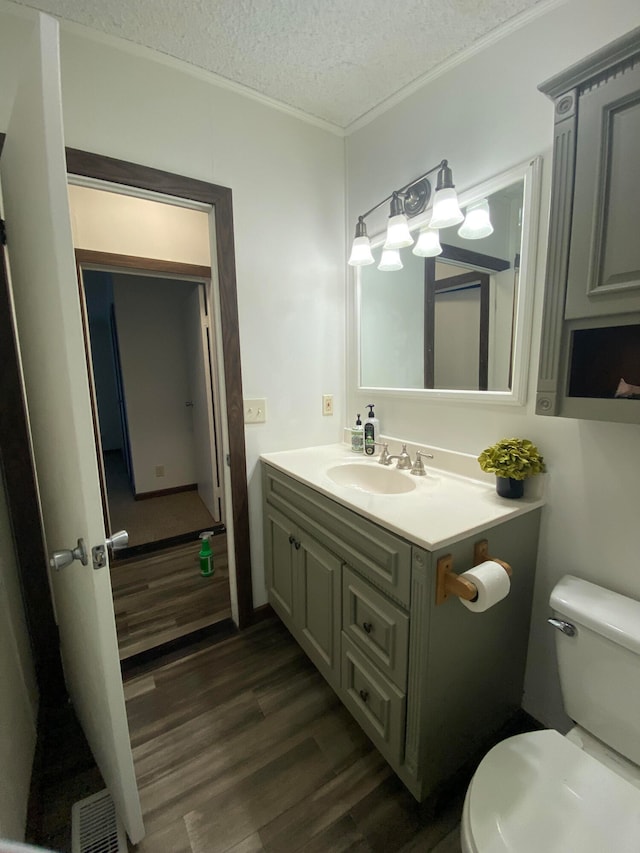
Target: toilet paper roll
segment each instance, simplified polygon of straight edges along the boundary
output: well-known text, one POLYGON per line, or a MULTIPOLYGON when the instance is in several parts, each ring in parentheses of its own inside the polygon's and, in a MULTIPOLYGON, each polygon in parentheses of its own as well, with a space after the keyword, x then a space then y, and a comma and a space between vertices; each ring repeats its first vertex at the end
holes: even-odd
POLYGON ((460 577, 471 581, 476 587, 478 591, 477 597, 473 602, 460 598, 460 603, 473 612, 484 612, 507 596, 510 590, 510 578, 504 568, 496 562, 489 560, 461 574, 460 577))

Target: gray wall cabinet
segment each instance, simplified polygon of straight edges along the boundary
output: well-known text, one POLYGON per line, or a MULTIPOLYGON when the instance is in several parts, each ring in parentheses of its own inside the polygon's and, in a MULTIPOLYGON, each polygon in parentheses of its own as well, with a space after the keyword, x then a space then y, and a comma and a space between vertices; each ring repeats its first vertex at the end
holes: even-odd
POLYGON ((640 387, 640 244, 638 228, 640 215, 640 27, 541 85, 539 89, 555 101, 555 112, 552 193, 544 310, 536 412, 540 414, 625 422, 640 422, 640 396, 616 398, 619 380, 640 387))
POLYGON ((351 713, 417 800, 423 800, 470 759, 521 707, 540 516, 538 509, 436 551, 428 552, 364 518, 321 493, 263 462, 263 483, 266 575, 270 604, 351 713), (461 573, 473 565, 474 544, 487 537, 491 554, 508 562, 514 567, 510 596, 482 614, 469 612, 455 597, 436 605, 436 567, 439 557, 452 554, 454 572, 461 573))

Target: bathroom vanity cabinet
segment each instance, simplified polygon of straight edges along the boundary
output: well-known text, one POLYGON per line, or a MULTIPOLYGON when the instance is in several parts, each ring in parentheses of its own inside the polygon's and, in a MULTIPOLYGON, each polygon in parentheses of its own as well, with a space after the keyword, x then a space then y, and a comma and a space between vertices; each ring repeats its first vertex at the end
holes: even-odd
POLYGON ((593 419, 640 423, 640 394, 626 398, 616 398, 619 380, 640 387, 640 242, 637 234, 640 207, 640 27, 540 86, 541 91, 554 100, 555 112, 552 193, 544 311, 536 413, 593 419))
POLYGON ((520 708, 528 637, 540 512, 537 508, 431 551, 389 530, 316 489, 262 461, 266 580, 272 607, 412 794, 421 801, 465 763, 520 708), (475 542, 487 538, 491 555, 507 561, 514 567, 510 596, 483 613, 470 613, 455 597, 436 605, 436 564, 441 555, 452 554, 454 571, 460 573, 472 567, 475 542))

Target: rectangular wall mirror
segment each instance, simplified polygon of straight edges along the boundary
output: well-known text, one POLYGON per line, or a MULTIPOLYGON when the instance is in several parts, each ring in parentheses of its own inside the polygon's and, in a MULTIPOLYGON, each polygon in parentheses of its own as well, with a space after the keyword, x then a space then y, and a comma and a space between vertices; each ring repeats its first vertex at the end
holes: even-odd
MULTIPOLYGON (((402 269, 387 272, 378 269, 384 234, 371 241, 376 264, 357 268, 352 330, 352 343, 357 389, 409 396, 418 395, 438 399, 459 399, 522 404, 526 399, 539 193, 539 158, 506 171, 459 196, 463 210, 486 200, 493 232, 484 238, 470 239, 459 236, 460 225, 439 231, 442 253, 435 257, 417 257, 410 247, 400 250, 402 269)), ((430 211, 409 221, 414 239, 430 218, 430 211)))

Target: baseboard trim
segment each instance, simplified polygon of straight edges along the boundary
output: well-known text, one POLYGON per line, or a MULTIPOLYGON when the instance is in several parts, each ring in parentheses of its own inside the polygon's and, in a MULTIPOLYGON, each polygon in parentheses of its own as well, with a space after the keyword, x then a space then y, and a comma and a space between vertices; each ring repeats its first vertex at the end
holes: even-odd
POLYGON ((171 495, 191 491, 196 491, 198 487, 197 483, 183 485, 159 490, 138 493, 134 493, 134 498, 136 501, 171 495))

